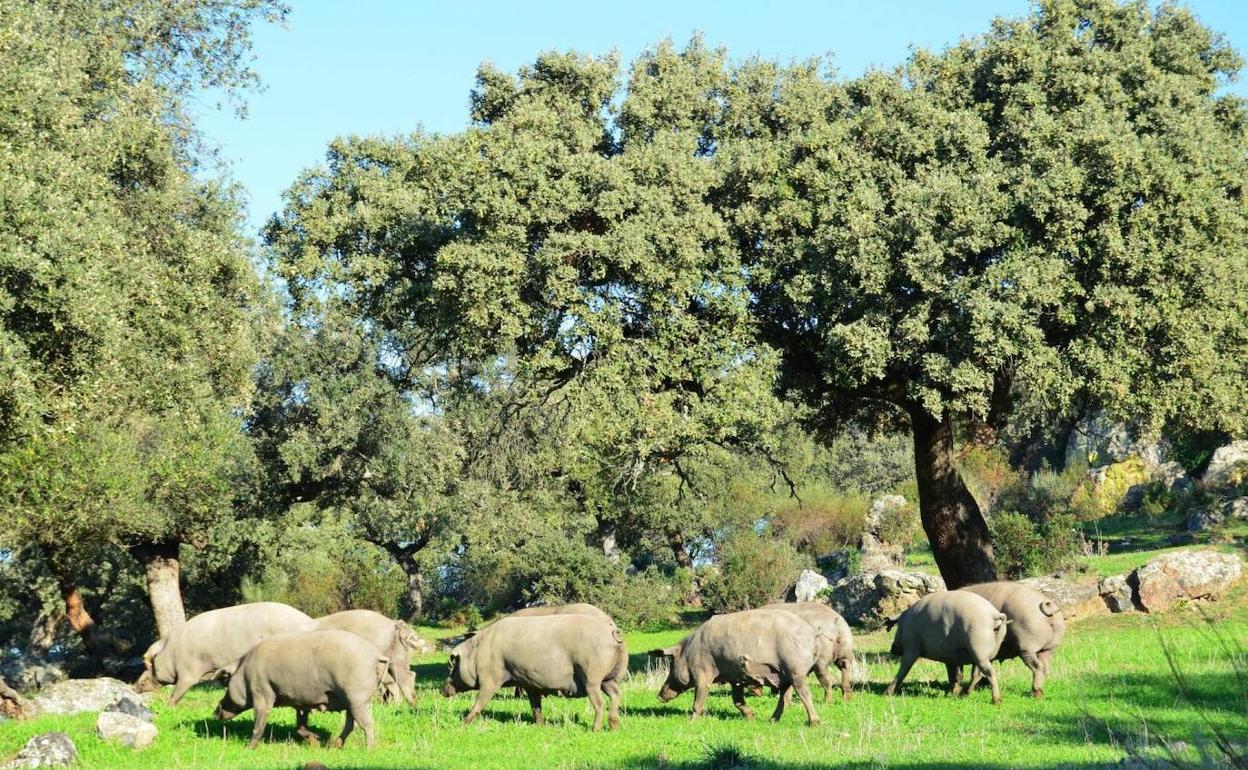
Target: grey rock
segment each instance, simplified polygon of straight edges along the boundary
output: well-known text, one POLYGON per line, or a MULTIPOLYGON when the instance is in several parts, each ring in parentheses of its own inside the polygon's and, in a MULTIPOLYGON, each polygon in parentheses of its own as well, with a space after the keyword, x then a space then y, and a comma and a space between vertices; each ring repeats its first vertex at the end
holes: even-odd
POLYGON ((1243 520, 1248 520, 1248 497, 1239 497, 1228 500, 1224 504, 1222 510, 1223 516, 1228 519, 1243 520))
POLYGON ((900 495, 884 495, 873 500, 866 518, 866 532, 871 534, 878 540, 880 536, 883 522, 897 511, 907 507, 908 503, 905 497, 900 495))
POLYGON ((820 591, 826 589, 829 584, 827 578, 820 574, 811 570, 803 570, 796 582, 793 593, 797 602, 815 601, 820 591))
POLYGON ((120 713, 139 718, 149 722, 153 721, 154 717, 152 711, 136 696, 125 696, 107 707, 102 711, 120 713))
POLYGON ((1083 463, 1089 466, 1099 466, 1120 462, 1132 456, 1138 457, 1149 467, 1163 465, 1171 448, 1165 440, 1151 440, 1141 437, 1133 427, 1110 420, 1102 410, 1086 416, 1077 423, 1068 440, 1065 453, 1066 465, 1083 463))
POLYGON ((1047 576, 1026 579, 1018 582, 1032 587, 1057 602, 1067 620, 1093 614, 1104 613, 1107 609, 1096 584, 1071 581, 1055 576, 1047 576))
POLYGON ((1137 602, 1141 608, 1150 613, 1168 610, 1177 600, 1216 599, 1244 575, 1244 563, 1238 555, 1209 550, 1195 550, 1169 553, 1155 558, 1131 573, 1129 580, 1135 590, 1137 602))
POLYGON ((944 581, 938 576, 898 570, 885 570, 880 572, 870 573, 864 572, 844 578, 832 586, 828 603, 851 624, 867 628, 881 627, 885 620, 900 613, 924 596, 945 589, 944 581))
POLYGON ((1129 513, 1138 511, 1142 506, 1152 484, 1135 484, 1128 488, 1121 499, 1118 504, 1118 510, 1129 513))
POLYGON ((31 768, 67 766, 77 761, 78 753, 75 745, 68 735, 62 732, 47 732, 31 738, 15 758, 1 765, 0 768, 31 768))
POLYGON ((97 718, 96 731, 100 738, 107 741, 113 741, 137 750, 145 748, 154 742, 158 734, 157 728, 149 721, 139 717, 117 711, 102 711, 97 718))
POLYGON ((1186 529, 1188 533, 1200 533, 1215 528, 1224 522, 1225 516, 1221 511, 1202 507, 1190 510, 1186 523, 1186 529))
POLYGON ((33 700, 40 712, 46 714, 69 714, 87 711, 100 711, 123 698, 133 699, 143 703, 150 702, 151 693, 140 695, 128 684, 116 679, 103 677, 94 679, 72 679, 61 682, 44 689, 33 700))
POLYGON ((1233 484, 1248 468, 1248 440, 1239 440, 1220 448, 1215 451, 1201 479, 1202 486, 1207 489, 1217 489, 1233 484))
POLYGON ((1098 592, 1111 612, 1116 613, 1135 611, 1134 593, 1128 582, 1126 575, 1117 575, 1101 579, 1098 584, 1098 592))
POLYGON ((34 692, 67 679, 68 675, 62 663, 28 655, 20 655, 7 659, 0 667, 0 676, 18 690, 25 692, 34 692))

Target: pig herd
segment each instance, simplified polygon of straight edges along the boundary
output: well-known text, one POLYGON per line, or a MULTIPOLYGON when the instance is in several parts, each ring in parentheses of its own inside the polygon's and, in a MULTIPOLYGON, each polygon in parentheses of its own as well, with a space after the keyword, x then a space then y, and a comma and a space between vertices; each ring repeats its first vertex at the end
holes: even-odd
MULTIPOLYGON (((379 690, 385 698, 415 702, 410 656, 418 639, 407 625, 367 610, 353 610, 315 619, 285 604, 262 602, 214 610, 197 616, 144 654, 145 671, 135 686, 141 692, 173 684, 172 704, 176 704, 193 685, 210 676, 229 675, 228 684, 214 716, 227 720, 250 708, 256 713, 250 747, 260 741, 273 706, 295 708, 298 736, 316 742, 306 723, 311 710, 346 711, 343 733, 333 742, 340 746, 359 723, 371 748, 375 737, 369 702, 379 690)), ((754 716, 745 699, 766 687, 778 695, 772 718, 778 720, 795 692, 812 726, 819 722, 807 680, 812 672, 822 686, 825 704, 835 685, 830 670, 836 667, 843 700, 850 700, 854 639, 840 614, 820 602, 780 603, 710 618, 677 645, 647 653, 667 662, 667 673, 657 697, 664 702, 693 689, 692 717, 701 716, 712 684, 729 684, 734 705, 746 719, 754 716)), ((620 726, 621 683, 629 668, 625 639, 610 616, 591 604, 525 608, 484 626, 451 649, 449 672, 441 691, 447 697, 470 690, 477 693, 463 721, 471 724, 500 688, 511 687, 528 697, 535 723, 542 724, 542 696, 587 697, 594 710, 593 731, 620 726)), ((986 679, 995 705, 1001 698, 993 661, 1019 657, 1033 673, 1032 695, 1041 698, 1052 654, 1066 631, 1058 605, 1035 590, 1017 583, 997 582, 927 595, 886 624, 895 630, 891 653, 900 658, 900 670, 884 692, 892 696, 919 657, 945 663, 952 694, 967 694, 986 679), (962 689, 963 666, 971 666, 971 682, 962 689)))

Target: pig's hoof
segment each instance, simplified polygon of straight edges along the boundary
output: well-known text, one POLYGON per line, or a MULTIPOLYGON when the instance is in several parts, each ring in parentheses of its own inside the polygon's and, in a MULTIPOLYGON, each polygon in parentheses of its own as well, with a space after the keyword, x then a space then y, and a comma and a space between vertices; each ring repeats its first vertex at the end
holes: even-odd
POLYGON ((1001 705, 1002 701, 1000 697, 996 697, 992 699, 992 705, 1001 705))
POLYGON ((961 696, 963 693, 963 688, 959 685, 954 685, 951 690, 951 694, 956 697, 957 696, 961 696))
POLYGON ((327 744, 327 748, 332 749, 341 749, 344 745, 343 741, 339 738, 334 738, 327 744))
POLYGON ((743 709, 741 712, 745 719, 750 720, 754 720, 756 716, 756 712, 751 709, 743 709))
POLYGON ((312 748, 319 748, 321 745, 320 739, 315 735, 307 734, 309 735, 302 736, 306 745, 312 748))
POLYGON ((1032 696, 1037 699, 1041 699, 1044 697, 1044 693, 1042 689, 1033 689, 1032 696))
POLYGON ((847 703, 851 701, 852 697, 851 693, 845 692, 842 697, 842 701, 847 703))
POLYGON ((611 731, 619 730, 621 726, 621 720, 617 717, 611 717, 608 721, 608 726, 611 731))
POLYGON ((820 720, 818 719, 808 720, 808 727, 812 727, 811 728, 819 726, 820 720))

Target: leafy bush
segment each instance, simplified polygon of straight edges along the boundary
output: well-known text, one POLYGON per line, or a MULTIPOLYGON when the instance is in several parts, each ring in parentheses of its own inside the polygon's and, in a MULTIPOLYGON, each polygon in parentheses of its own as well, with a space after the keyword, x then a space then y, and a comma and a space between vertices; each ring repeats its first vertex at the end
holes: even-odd
POLYGON ((1077 523, 1073 516, 1063 513, 1052 514, 1040 522, 1018 511, 1002 511, 993 515, 989 520, 997 571, 1004 577, 1012 579, 1061 570, 1073 562, 1079 550, 1077 523))
POLYGON ((1117 513, 1122 500, 1129 490, 1137 485, 1153 485, 1152 476, 1142 460, 1135 456, 1121 462, 1110 465, 1104 470, 1104 478, 1099 484, 1086 477, 1072 495, 1070 506, 1072 511, 1080 518, 1086 521, 1105 517, 1117 513))
POLYGON ((716 612, 729 612, 747 609, 781 599, 784 593, 801 571, 812 566, 811 558, 799 552, 787 541, 772 538, 752 532, 744 532, 733 535, 723 542, 718 551, 719 572, 708 579, 704 587, 704 595, 708 606, 716 612))
POLYGON ((804 492, 801 500, 789 499, 773 513, 772 524, 777 532, 787 540, 799 551, 812 557, 828 554, 843 546, 857 544, 863 530, 871 499, 865 494, 856 492, 838 492, 822 487, 815 487, 804 492))
POLYGON ((958 464, 966 484, 980 506, 981 510, 988 511, 997 509, 999 499, 1016 493, 1026 482, 1025 476, 1010 466, 1005 451, 998 447, 989 448, 980 446, 972 446, 962 454, 958 464))
POLYGON ((906 550, 910 549, 917 543, 926 543, 926 537, 917 505, 911 501, 915 498, 908 497, 905 506, 887 508, 880 521, 880 539, 884 542, 899 546, 906 550))

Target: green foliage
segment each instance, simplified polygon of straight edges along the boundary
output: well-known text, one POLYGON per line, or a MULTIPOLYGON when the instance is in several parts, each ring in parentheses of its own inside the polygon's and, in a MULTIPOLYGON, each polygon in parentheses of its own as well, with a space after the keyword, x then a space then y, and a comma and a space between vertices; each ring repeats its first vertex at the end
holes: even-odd
POLYGON ((776 510, 771 519, 771 525, 779 536, 791 543, 798 551, 812 558, 820 557, 848 545, 856 546, 864 529, 866 516, 872 500, 862 493, 839 492, 821 485, 803 490, 801 499, 788 500, 776 510))
POLYGON ((707 606, 718 612, 731 612, 757 607, 770 602, 782 600, 785 590, 792 585, 802 570, 813 566, 813 561, 785 541, 750 531, 732 534, 719 546, 718 561, 719 571, 706 581, 704 590, 707 606))
POLYGON ((907 499, 907 505, 887 508, 880 520, 880 541, 897 545, 907 550, 922 542, 925 537, 917 505, 907 499))
POLYGON ((1000 511, 989 517, 989 526, 993 538, 995 562, 999 573, 1005 578, 1014 579, 1059 571, 1071 566, 1079 554, 1078 522, 1069 514, 1054 514, 1039 520, 1014 511, 1000 511))
POLYGON ((310 527, 288 519, 277 541, 267 544, 264 561, 256 565, 255 573, 241 576, 240 593, 242 601, 278 601, 292 605, 315 617, 349 609, 372 609, 391 617, 398 617, 400 601, 406 587, 406 578, 391 558, 375 546, 351 537, 342 523, 331 519, 310 527))
POLYGON ((1105 470, 1103 479, 1098 483, 1086 477, 1072 495, 1071 505, 1086 520, 1104 517, 1118 512, 1122 500, 1129 490, 1138 485, 1152 485, 1152 475, 1142 461, 1136 457, 1131 457, 1121 462, 1112 464, 1105 470))

